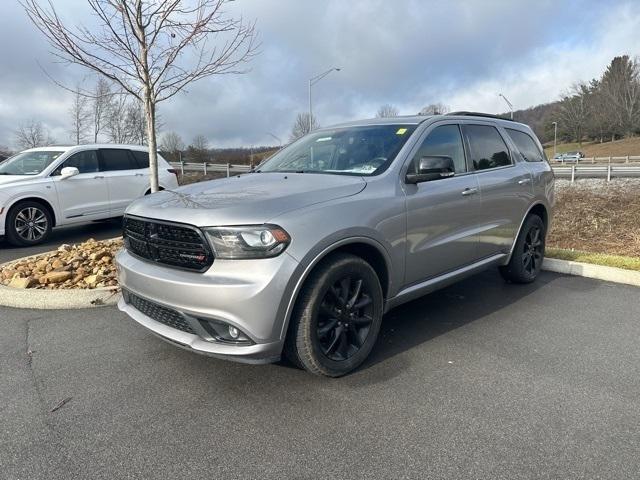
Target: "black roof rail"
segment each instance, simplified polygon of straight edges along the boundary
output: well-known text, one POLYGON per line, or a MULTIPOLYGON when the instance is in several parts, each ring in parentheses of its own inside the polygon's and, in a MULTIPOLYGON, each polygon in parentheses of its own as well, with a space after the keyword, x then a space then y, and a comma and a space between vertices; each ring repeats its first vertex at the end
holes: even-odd
POLYGON ((515 121, 515 120, 497 115, 493 114, 479 112, 462 111, 450 112, 445 115, 468 116, 483 117, 503 120, 510 121, 515 121))

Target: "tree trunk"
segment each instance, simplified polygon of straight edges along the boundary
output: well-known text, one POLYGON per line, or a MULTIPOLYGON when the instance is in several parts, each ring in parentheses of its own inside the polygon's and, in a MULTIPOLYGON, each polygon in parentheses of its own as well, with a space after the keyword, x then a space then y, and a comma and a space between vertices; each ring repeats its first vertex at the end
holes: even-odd
POLYGON ((152 98, 150 91, 145 88, 145 98, 144 107, 146 119, 149 156, 150 187, 152 193, 159 191, 158 170, 157 151, 157 147, 155 125, 155 102, 152 98))

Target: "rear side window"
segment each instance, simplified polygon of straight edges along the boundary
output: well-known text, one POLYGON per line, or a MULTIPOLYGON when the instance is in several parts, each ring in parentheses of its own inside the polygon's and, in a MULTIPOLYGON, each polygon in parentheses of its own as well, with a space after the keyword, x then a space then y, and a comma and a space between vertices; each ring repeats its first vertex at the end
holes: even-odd
POLYGON ((528 162, 536 162, 543 161, 544 159, 543 155, 536 143, 531 136, 524 132, 512 129, 506 129, 507 132, 523 157, 528 162))
POLYGON ((420 159, 425 156, 448 156, 452 158, 455 168, 455 173, 461 173, 466 171, 466 165, 463 145, 461 136, 458 125, 444 125, 437 127, 431 131, 412 160, 410 171, 417 172, 420 159))
POLYGON ((131 152, 136 161, 137 165, 137 168, 141 169, 145 168, 149 168, 149 156, 148 152, 131 150, 131 152))
POLYGON ((475 170, 482 170, 512 165, 506 144, 495 127, 486 125, 464 125, 464 131, 469 143, 470 153, 471 159, 475 170))
POLYGON ((87 173, 94 173, 99 171, 99 167, 97 153, 94 149, 87 151, 83 151, 75 154, 63 162, 55 171, 52 175, 61 175, 61 170, 66 167, 74 167, 78 169, 80 174, 87 173))
POLYGON ((122 149, 100 149, 101 161, 101 171, 108 171, 129 170, 138 169, 137 163, 130 151, 122 149))

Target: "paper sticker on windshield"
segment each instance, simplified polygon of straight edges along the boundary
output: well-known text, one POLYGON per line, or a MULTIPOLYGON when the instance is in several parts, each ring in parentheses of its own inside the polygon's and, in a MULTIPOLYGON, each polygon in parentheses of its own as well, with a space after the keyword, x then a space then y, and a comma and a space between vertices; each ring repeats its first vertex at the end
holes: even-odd
POLYGON ((399 128, 396 132, 397 135, 403 135, 405 132, 406 134, 407 128, 399 128))

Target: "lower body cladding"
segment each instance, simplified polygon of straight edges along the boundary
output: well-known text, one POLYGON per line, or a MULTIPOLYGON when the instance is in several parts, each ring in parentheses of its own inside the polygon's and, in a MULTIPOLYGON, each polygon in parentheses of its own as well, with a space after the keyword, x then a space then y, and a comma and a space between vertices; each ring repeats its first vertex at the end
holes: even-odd
POLYGON ((299 264, 296 260, 285 252, 275 258, 254 260, 215 260, 208 272, 202 273, 174 269, 136 258, 123 249, 116 257, 119 281, 123 291, 123 296, 118 305, 120 310, 164 340, 197 353, 247 363, 270 363, 280 359, 286 333, 284 328, 285 314, 291 280, 299 264))

